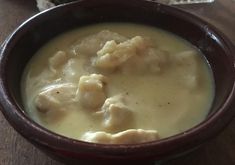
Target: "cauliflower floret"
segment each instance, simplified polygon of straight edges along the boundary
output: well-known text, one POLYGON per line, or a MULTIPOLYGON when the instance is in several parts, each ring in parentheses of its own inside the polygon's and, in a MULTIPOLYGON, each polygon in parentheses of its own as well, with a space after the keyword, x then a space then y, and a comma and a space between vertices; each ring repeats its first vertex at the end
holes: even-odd
POLYGON ((60 67, 66 63, 68 59, 68 58, 67 54, 63 51, 59 51, 55 53, 55 55, 50 58, 49 59, 49 66, 50 70, 54 72, 55 74, 59 68, 60 67))
POLYGON ((127 121, 128 122, 132 121, 130 119, 132 116, 132 111, 125 105, 123 104, 124 100, 123 96, 119 95, 111 97, 107 99, 106 99, 101 109, 102 110, 95 113, 103 115, 104 120, 103 122, 103 126, 108 129, 113 129, 120 128, 127 125, 127 121))
POLYGON ((91 55, 95 55, 97 51, 101 49, 107 41, 113 40, 117 42, 118 43, 122 42, 126 40, 127 40, 127 38, 117 33, 106 30, 104 30, 98 33, 87 37, 81 41, 81 43, 75 46, 75 52, 80 54, 91 55))
POLYGON ((104 102, 106 98, 105 89, 104 87, 107 82, 107 78, 104 76, 100 74, 90 74, 92 75, 82 76, 80 77, 79 84, 79 100, 82 105, 87 108, 96 108, 101 107, 104 102))
POLYGON ((113 40, 106 42, 103 48, 97 52, 97 57, 93 59, 92 64, 94 66, 98 68, 105 69, 110 69, 110 70, 114 69, 119 66, 125 62, 130 58, 133 56, 134 56, 145 49, 146 49, 147 46, 145 41, 144 38, 140 37, 141 36, 137 36, 133 38, 122 43, 118 44, 113 40))
POLYGON ((76 100, 76 96, 77 86, 73 84, 67 83, 69 84, 64 84, 52 85, 47 88, 38 94, 35 99, 35 104, 38 111, 41 112, 45 113, 51 111, 65 111, 66 109, 66 105, 67 105, 76 100))
POLYGON ((112 134, 104 132, 86 132, 80 139, 88 142, 98 143, 109 144, 129 144, 142 143, 152 141, 160 139, 159 138, 158 132, 154 130, 133 129, 132 129, 128 129, 130 130, 123 131, 115 134, 112 134))

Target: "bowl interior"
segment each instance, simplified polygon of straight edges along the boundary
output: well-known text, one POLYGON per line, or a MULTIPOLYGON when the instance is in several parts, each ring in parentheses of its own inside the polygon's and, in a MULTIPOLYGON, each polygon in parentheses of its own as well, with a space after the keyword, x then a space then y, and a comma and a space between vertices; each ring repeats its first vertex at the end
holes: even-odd
MULTIPOLYGON (((109 156, 113 159, 113 155, 119 158, 128 157, 137 157, 141 158, 148 157, 168 155, 175 152, 179 153, 196 146, 194 144, 199 144, 214 133, 214 134, 226 124, 222 121, 214 127, 215 119, 208 129, 208 123, 199 128, 199 126, 188 134, 182 134, 155 142, 141 145, 126 146, 124 145, 117 146, 94 145, 68 139, 62 138, 43 129, 30 119, 24 111, 21 95, 21 77, 27 63, 37 50, 54 37, 66 31, 88 25, 97 23, 110 22, 129 22, 149 25, 164 29, 177 35, 185 39, 197 47, 205 56, 212 69, 215 82, 215 96, 208 119, 219 115, 214 115, 218 112, 228 110, 225 107, 233 89, 235 76, 234 72, 233 56, 230 43, 224 36, 212 26, 192 15, 175 8, 163 5, 147 0, 98 0, 82 0, 77 2, 62 6, 56 8, 39 14, 27 21, 16 30, 6 41, 0 54, 0 79, 1 87, 0 89, 1 95, 0 99, 3 111, 5 115, 16 129, 20 133, 35 144, 46 147, 46 149, 53 148, 53 152, 58 149, 76 153, 85 151, 87 153, 94 152, 94 158, 98 154, 105 158, 109 156)), ((221 115, 226 123, 232 117, 223 117, 226 115, 221 115)), ((227 116, 233 113, 230 110, 227 116)))
MULTIPOLYGON (((87 152, 93 151, 95 147, 97 150, 97 145, 85 144, 78 142, 72 142, 59 137, 55 140, 60 140, 61 143, 56 143, 51 134, 44 138, 46 133, 38 132, 30 134, 29 130, 35 130, 40 127, 33 122, 25 114, 21 97, 21 77, 27 63, 39 48, 54 37, 66 31, 88 25, 97 23, 110 22, 129 22, 143 24, 158 27, 173 33, 185 39, 197 47, 205 56, 212 69, 215 82, 215 97, 208 118, 220 110, 225 104, 225 102, 230 95, 233 87, 235 77, 233 63, 233 56, 230 51, 231 46, 224 35, 219 32, 212 26, 192 15, 169 6, 162 5, 146 0, 129 0, 128 3, 124 0, 115 1, 107 0, 82 0, 75 3, 63 6, 41 13, 20 26, 10 37, 3 48, 4 56, 2 55, 0 72, 2 77, 5 89, 9 93, 10 101, 14 106, 14 110, 26 117, 21 120, 25 120, 32 125, 27 131, 24 124, 17 129, 19 132, 24 130, 28 133, 22 133, 26 137, 29 133, 30 137, 34 135, 44 140, 48 140, 62 150, 65 143, 67 146, 66 150, 72 150, 77 153, 77 149, 75 144, 83 145, 83 149, 87 152)), ((161 156, 170 150, 178 150, 182 151, 190 147, 194 147, 194 143, 199 143, 207 138, 206 131, 202 134, 198 134, 199 137, 190 136, 186 140, 186 136, 182 135, 185 139, 173 146, 172 145, 174 137, 166 140, 165 143, 156 142, 156 146, 161 143, 163 147, 156 148, 155 143, 153 145, 149 144, 156 152, 154 152, 145 146, 141 148, 126 148, 123 151, 123 146, 119 146, 119 150, 114 149, 110 152, 110 146, 98 146, 105 150, 106 155, 117 152, 119 156, 127 153, 127 149, 134 154, 140 151, 138 156, 142 157, 156 154, 159 151, 161 156)), ((216 133, 217 126, 209 131, 216 133)), ((103 150, 99 149, 99 153, 104 154, 103 150)), ((15 129, 17 124, 15 120, 15 129)))
POLYGON ((166 7, 156 4, 156 6, 149 7, 147 3, 145 5, 136 3, 132 3, 131 5, 122 5, 123 1, 112 3, 106 3, 106 6, 96 3, 97 7, 95 8, 84 1, 84 3, 80 5, 69 6, 59 10, 53 10, 49 13, 43 13, 37 18, 22 26, 18 30, 20 33, 12 37, 14 42, 10 44, 7 58, 8 62, 7 71, 7 84, 9 84, 9 89, 11 89, 11 95, 23 111, 23 106, 21 97, 20 86, 21 77, 25 66, 29 60, 41 46, 54 37, 59 34, 72 29, 91 24, 105 22, 130 22, 150 25, 153 26, 164 29, 180 36, 199 48, 208 61, 213 71, 215 82, 215 97, 210 114, 218 110, 226 99, 231 89, 233 82, 233 77, 229 76, 232 74, 232 56, 228 56, 225 51, 226 45, 223 45, 223 39, 210 27, 204 24, 197 19, 173 10, 172 8, 166 7), (121 8, 117 8, 115 3, 118 3, 121 8))

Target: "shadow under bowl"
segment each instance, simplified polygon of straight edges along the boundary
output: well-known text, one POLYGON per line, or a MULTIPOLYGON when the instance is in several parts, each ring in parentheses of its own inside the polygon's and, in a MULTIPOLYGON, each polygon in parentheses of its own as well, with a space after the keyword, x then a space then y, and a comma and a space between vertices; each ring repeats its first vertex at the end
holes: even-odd
POLYGON ((232 119, 235 113, 234 109, 234 84, 235 80, 234 57, 235 50, 231 42, 220 32, 214 27, 210 25, 206 22, 186 12, 170 6, 162 5, 152 1, 144 0, 121 0, 117 1, 113 0, 80 0, 80 1, 60 6, 35 15, 20 26, 6 40, 0 51, 0 97, 1 111, 9 122, 15 129, 18 132, 29 141, 42 150, 68 163, 87 162, 85 163, 103 164, 109 162, 120 164, 120 162, 131 162, 129 161, 142 162, 156 160, 160 160, 183 153, 198 146, 214 136, 222 130, 232 119), (72 29, 103 22, 128 22, 148 25, 160 28, 173 33, 185 39, 198 48, 204 54, 212 69, 215 82, 215 98, 209 114, 205 120, 196 126, 183 133, 164 139, 157 141, 140 144, 124 145, 115 145, 93 144, 80 141, 61 136, 47 130, 31 120, 25 111, 22 102, 20 86, 22 73, 27 63, 40 47, 57 35, 72 29))

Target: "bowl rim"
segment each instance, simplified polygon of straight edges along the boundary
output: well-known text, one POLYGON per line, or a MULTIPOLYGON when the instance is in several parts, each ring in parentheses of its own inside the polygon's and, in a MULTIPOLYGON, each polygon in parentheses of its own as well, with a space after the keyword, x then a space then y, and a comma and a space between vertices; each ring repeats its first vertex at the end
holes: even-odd
MULTIPOLYGON (((20 37, 26 33, 30 28, 39 23, 42 23, 40 19, 54 12, 61 12, 65 9, 67 10, 86 1, 96 1, 94 0, 80 0, 78 1, 60 5, 37 14, 33 16, 20 25, 4 42, 0 51, 0 103, 2 113, 15 129, 23 136, 31 140, 36 143, 56 150, 83 154, 78 150, 82 150, 84 154, 96 153, 100 156, 104 155, 112 157, 129 157, 139 155, 139 153, 145 153, 141 156, 147 156, 150 154, 155 155, 156 153, 163 154, 178 148, 184 148, 186 144, 192 146, 196 143, 201 143, 207 140, 219 132, 223 128, 225 127, 235 114, 231 109, 232 103, 235 97, 235 75, 231 75, 233 78, 233 85, 231 86, 231 90, 227 99, 219 110, 202 122, 188 130, 170 137, 155 141, 137 144, 114 144, 116 145, 90 143, 66 137, 52 132, 41 126, 28 117, 18 105, 12 97, 6 83, 6 71, 5 67, 7 64, 7 58, 5 54, 9 53, 11 49, 20 37), (226 122, 221 124, 216 129, 214 128, 216 124, 226 114, 231 114, 226 116, 226 122)), ((215 36, 221 43, 226 54, 233 54, 235 51, 234 47, 228 38, 216 28, 205 21, 192 14, 175 7, 161 4, 151 0, 129 0, 133 3, 149 3, 157 8, 157 12, 165 12, 189 22, 215 36)), ((106 0, 100 0, 101 4, 107 2, 106 0)), ((125 3, 125 0, 120 0, 119 3, 125 3)), ((235 67, 233 67, 233 72, 235 73, 235 67)), ((234 63, 234 57, 233 59, 233 65, 234 63)))

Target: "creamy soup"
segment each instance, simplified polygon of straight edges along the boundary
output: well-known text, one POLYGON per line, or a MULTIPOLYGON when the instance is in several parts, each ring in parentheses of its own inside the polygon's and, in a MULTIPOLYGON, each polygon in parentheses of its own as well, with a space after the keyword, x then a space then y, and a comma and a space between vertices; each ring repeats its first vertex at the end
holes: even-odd
POLYGON ((168 32, 152 27, 142 25, 121 23, 113 23, 111 24, 101 24, 84 27, 65 33, 53 39, 39 50, 29 62, 25 70, 22 80, 22 95, 27 113, 39 124, 52 131, 65 136, 90 142, 111 144, 128 143, 140 143, 168 137, 186 131, 204 120, 209 111, 214 95, 214 86, 211 71, 201 52, 184 40, 168 32))

